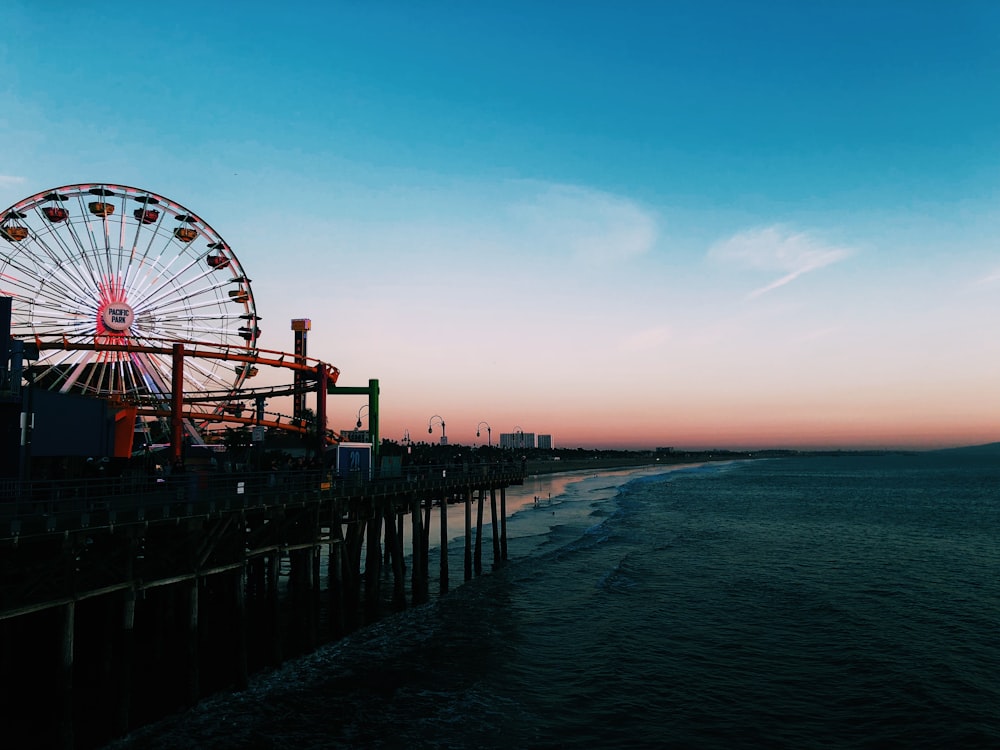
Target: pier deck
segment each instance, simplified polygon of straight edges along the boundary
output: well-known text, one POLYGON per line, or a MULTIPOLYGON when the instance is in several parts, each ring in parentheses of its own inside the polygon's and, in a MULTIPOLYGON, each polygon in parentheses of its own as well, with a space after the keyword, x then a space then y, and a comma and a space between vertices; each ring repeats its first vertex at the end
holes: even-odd
POLYGON ((428 599, 428 533, 434 511, 441 525, 441 593, 447 592, 447 505, 465 503, 465 581, 482 572, 484 505, 489 505, 494 566, 506 559, 505 489, 525 479, 521 463, 413 467, 392 478, 364 480, 304 469, 261 473, 182 473, 159 481, 145 476, 97 481, 9 483, 0 486, 0 670, 0 709, 23 747, 87 748, 97 746, 169 711, 192 704, 208 693, 245 686, 250 673, 274 667, 291 655, 307 652, 389 612, 428 599))

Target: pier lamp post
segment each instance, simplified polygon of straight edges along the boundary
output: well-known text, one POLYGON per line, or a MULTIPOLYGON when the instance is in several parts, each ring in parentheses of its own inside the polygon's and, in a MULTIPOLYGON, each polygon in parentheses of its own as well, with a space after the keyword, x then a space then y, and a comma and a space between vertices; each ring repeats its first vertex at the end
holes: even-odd
POLYGON ((439 421, 442 430, 442 434, 440 440, 440 445, 447 445, 447 438, 445 432, 445 423, 442 417, 438 415, 434 415, 429 419, 428 428, 428 432, 430 435, 433 431, 433 424, 435 419, 439 421))
POLYGON ((369 407, 368 404, 364 404, 359 408, 357 416, 356 426, 356 430, 352 439, 361 440, 364 442, 369 442, 370 432, 366 430, 363 438, 362 435, 362 415, 367 416, 369 407))
POLYGON ((480 438, 480 427, 485 425, 487 430, 488 436, 488 447, 491 447, 491 428, 489 424, 485 421, 481 421, 477 426, 476 436, 480 438))
POLYGON ((401 445, 405 447, 406 451, 406 455, 403 460, 408 460, 407 457, 412 456, 413 444, 408 430, 404 430, 403 436, 401 440, 401 445))

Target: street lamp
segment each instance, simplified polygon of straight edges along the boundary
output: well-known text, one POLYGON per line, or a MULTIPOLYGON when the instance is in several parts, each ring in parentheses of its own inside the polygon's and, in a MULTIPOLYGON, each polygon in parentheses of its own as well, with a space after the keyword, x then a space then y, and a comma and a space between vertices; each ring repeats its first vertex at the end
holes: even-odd
POLYGON ((441 445, 447 445, 447 438, 445 432, 445 423, 442 417, 438 415, 434 415, 429 419, 428 430, 429 434, 433 432, 433 423, 435 419, 439 421, 442 431, 440 442, 441 445))
POLYGON ((489 424, 485 421, 481 421, 477 426, 476 436, 480 438, 480 429, 479 429, 482 425, 486 425, 488 436, 488 447, 491 447, 491 428, 489 424))
POLYGON ((357 421, 356 426, 359 431, 362 426, 362 419, 361 421, 362 412, 369 408, 368 404, 364 404, 358 411, 357 421))

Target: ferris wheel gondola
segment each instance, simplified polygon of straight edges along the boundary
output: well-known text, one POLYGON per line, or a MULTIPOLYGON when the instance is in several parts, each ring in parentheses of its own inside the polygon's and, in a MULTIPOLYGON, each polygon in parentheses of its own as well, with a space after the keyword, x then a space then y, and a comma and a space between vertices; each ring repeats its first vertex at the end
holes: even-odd
MULTIPOLYGON (((12 298, 12 335, 42 343, 39 359, 31 368, 35 386, 66 393, 133 401, 165 400, 171 392, 172 365, 170 355, 129 350, 175 342, 220 347, 239 355, 255 355, 260 332, 250 280, 232 249, 210 225, 184 206, 150 191, 113 184, 76 184, 48 190, 23 199, 0 214, 0 295, 12 298)), ((219 358, 186 362, 182 386, 184 393, 236 392, 252 370, 248 367, 233 367, 219 358)))

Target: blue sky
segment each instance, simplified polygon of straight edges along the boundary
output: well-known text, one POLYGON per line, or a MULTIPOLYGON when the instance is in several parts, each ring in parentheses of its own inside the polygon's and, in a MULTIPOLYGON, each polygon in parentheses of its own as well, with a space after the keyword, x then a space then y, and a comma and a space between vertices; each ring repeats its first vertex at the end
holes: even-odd
MULTIPOLYGON (((1000 79, 1000 6, 988 2, 688 3, 321 3, 300 5, 192 3, 123 8, 15 2, 4 13, 10 33, 0 47, 1 204, 54 186, 100 180, 156 191, 196 211, 229 242, 252 277, 267 348, 291 349, 290 318, 313 318, 309 352, 341 367, 345 384, 382 383, 385 436, 423 435, 430 415, 444 415, 452 441, 473 442, 476 423, 552 434, 559 445, 937 445, 1000 439, 1000 348, 990 330, 1000 308, 998 83, 1000 79)), ((351 425, 359 405, 332 401, 333 427, 351 425)))

